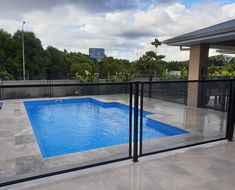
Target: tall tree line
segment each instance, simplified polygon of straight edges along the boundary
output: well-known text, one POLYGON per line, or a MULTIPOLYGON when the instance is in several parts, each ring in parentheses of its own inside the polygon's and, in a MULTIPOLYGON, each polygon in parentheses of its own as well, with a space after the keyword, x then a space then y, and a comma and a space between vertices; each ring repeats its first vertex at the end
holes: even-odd
MULTIPOLYGON (((72 66, 74 64, 79 64, 83 65, 89 64, 93 64, 94 60, 90 60, 88 56, 81 53, 69 53, 65 50, 61 51, 54 47, 50 46, 45 49, 42 46, 40 39, 37 38, 33 32, 24 32, 25 59, 26 65, 26 78, 31 79, 37 79, 47 75, 49 71, 54 78, 64 78, 70 76, 71 72, 75 72, 72 66)), ((17 31, 12 35, 5 31, 0 28, 0 72, 2 77, 6 77, 14 79, 22 79, 22 35, 21 31, 17 31)))
MULTIPOLYGON (((86 70, 90 73, 97 73, 97 65, 94 60, 90 59, 88 55, 78 52, 69 52, 66 50, 62 51, 54 47, 50 46, 44 49, 40 40, 36 37, 34 33, 26 31, 24 34, 25 54, 26 68, 26 79, 38 79, 47 78, 49 74, 52 78, 57 79, 73 78, 77 75, 82 75, 86 70)), ((163 60, 164 55, 158 55, 156 51, 147 51, 135 61, 130 61, 125 59, 121 59, 110 57, 105 57, 99 64, 99 78, 106 78, 109 76, 123 74, 153 74, 161 76, 167 75, 169 71, 181 71, 182 75, 187 75, 188 65, 188 61, 173 61, 167 62, 163 60)), ((22 79, 22 32, 18 30, 12 35, 0 28, 0 78, 4 80, 18 79, 22 79)), ((235 73, 235 63, 233 58, 221 55, 219 56, 210 57, 209 68, 210 73, 219 74, 221 69, 226 69, 231 73, 235 73)), ((155 39, 151 44, 157 49, 162 43, 157 39, 155 39)))

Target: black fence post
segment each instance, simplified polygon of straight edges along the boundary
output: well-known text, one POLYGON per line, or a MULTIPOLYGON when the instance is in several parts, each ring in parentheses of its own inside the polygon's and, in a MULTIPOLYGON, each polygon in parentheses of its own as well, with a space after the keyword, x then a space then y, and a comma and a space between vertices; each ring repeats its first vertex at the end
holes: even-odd
POLYGON ((227 130, 226 137, 229 141, 233 141, 233 137, 235 121, 235 80, 231 80, 230 94, 229 99, 228 117, 227 122, 227 130))
MULTIPOLYGON (((0 100, 3 100, 4 98, 4 88, 0 88, 0 100)), ((3 85, 3 80, 1 79, 0 78, 1 82, 2 87, 3 85)))
POLYGON ((134 150, 133 155, 133 162, 138 162, 138 112, 139 96, 139 82, 135 82, 135 86, 134 101, 134 143, 133 152, 134 150))
POLYGON ((132 99, 133 91, 133 87, 132 85, 134 84, 130 83, 130 91, 129 96, 130 94, 129 101, 129 158, 133 157, 132 156, 132 101, 133 97, 132 99))
POLYGON ((139 147, 140 152, 140 157, 142 154, 143 140, 142 142, 143 138, 143 100, 144 92, 143 94, 144 90, 144 83, 142 83, 141 86, 140 102, 140 141, 139 139, 140 143, 140 149, 139 147))

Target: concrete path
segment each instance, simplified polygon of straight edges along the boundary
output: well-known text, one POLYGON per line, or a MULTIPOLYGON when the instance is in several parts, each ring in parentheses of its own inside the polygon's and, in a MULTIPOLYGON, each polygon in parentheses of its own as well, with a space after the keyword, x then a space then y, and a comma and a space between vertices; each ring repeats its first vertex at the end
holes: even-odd
POLYGON ((139 162, 135 164, 130 161, 126 161, 108 165, 70 173, 33 181, 2 188, 3 190, 8 189, 12 189, 16 190, 20 189, 33 190, 77 190, 123 190, 183 190, 228 190, 235 189, 235 143, 229 143, 225 142, 214 145, 203 145, 202 147, 190 149, 185 151, 181 150, 176 152, 161 154, 141 158, 139 162))

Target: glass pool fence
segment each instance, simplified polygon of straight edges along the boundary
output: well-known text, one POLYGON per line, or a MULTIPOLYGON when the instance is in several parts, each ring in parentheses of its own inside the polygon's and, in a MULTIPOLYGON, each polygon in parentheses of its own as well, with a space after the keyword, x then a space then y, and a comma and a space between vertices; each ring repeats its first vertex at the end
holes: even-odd
POLYGON ((2 132, 0 136, 0 149, 2 153, 0 157, 0 186, 4 186, 40 178, 125 160, 132 160, 136 163, 140 157, 216 141, 233 139, 235 106, 235 80, 203 80, 201 81, 168 81, 113 83, 92 83, 88 84, 70 83, 26 84, 0 85, 0 98, 3 105, 0 111, 0 128, 2 132))

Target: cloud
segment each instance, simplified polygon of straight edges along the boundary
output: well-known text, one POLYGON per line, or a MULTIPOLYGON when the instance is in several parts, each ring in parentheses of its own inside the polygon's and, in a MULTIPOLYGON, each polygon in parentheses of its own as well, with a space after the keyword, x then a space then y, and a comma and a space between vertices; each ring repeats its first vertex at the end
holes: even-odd
POLYGON ((147 7, 153 4, 157 4, 159 5, 163 4, 167 4, 175 2, 175 0, 118 0, 120 1, 114 0, 59 0, 6 0, 0 0, 1 7, 0 8, 0 17, 7 19, 16 19, 20 20, 24 14, 34 11, 38 11, 47 12, 51 11, 59 6, 73 6, 85 11, 89 12, 93 14, 110 12, 111 11, 116 11, 143 8, 147 7))
POLYGON ((146 30, 146 31, 133 30, 131 31, 130 29, 129 31, 125 31, 120 33, 119 36, 129 39, 137 39, 143 37, 148 37, 152 36, 151 37, 155 35, 154 33, 146 30))
POLYGON ((26 13, 34 11, 34 10, 49 11, 53 8, 58 6, 60 5, 64 5, 65 1, 63 0, 49 0, 51 1, 45 0, 10 0, 4 1, 6 0, 0 0, 1 7, 0 8, 0 17, 6 19, 12 19, 21 20, 23 15, 26 13))
POLYGON ((89 0, 83 1, 85 0, 81 0, 79 1, 73 1, 79 6, 89 11, 106 12, 114 11, 119 10, 125 10, 137 8, 143 8, 149 5, 156 4, 160 5, 163 4, 167 4, 175 2, 175 0, 118 0, 120 1, 114 0, 98 0, 100 1, 89 0))
MULTIPOLYGON (((188 32, 231 19, 235 18, 235 3, 221 5, 210 3, 196 4, 190 7, 184 5, 173 0, 167 1, 145 0, 124 1, 108 0, 101 0, 96 2, 89 0, 84 1, 66 0, 49 1, 43 0, 32 3, 28 0, 15 1, 10 0, 2 2, 5 7, 1 6, 0 10, 0 26, 13 33, 20 28, 23 18, 26 22, 25 29, 32 31, 40 38, 44 47, 51 45, 63 50, 65 48, 71 51, 81 51, 87 54, 90 47, 102 47, 106 49, 106 54, 110 56, 115 56, 121 58, 136 59, 146 51, 155 49, 150 43, 156 37, 163 40, 188 32), (20 14, 21 18, 6 17, 1 17, 6 8, 9 14, 20 14)), ((164 45, 158 49, 158 53, 166 56, 166 60, 181 60, 188 59, 189 55, 188 52, 180 52, 178 47, 169 47, 164 45)))

